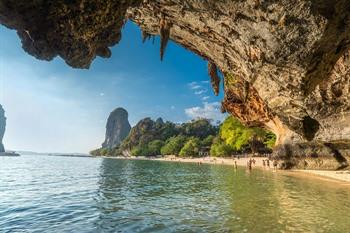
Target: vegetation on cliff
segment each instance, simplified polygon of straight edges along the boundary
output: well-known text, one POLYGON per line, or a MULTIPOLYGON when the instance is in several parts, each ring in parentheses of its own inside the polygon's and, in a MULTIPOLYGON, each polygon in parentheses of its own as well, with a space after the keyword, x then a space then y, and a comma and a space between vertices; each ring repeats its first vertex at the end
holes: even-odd
POLYGON ((229 156, 233 154, 248 152, 257 152, 264 153, 269 152, 275 142, 275 135, 261 128, 250 128, 243 125, 235 118, 229 116, 221 125, 217 126, 212 124, 210 120, 206 119, 199 119, 180 124, 176 124, 169 121, 165 122, 160 118, 155 121, 149 118, 143 119, 136 124, 122 143, 117 147, 111 149, 103 148, 91 152, 92 155, 119 155, 124 154, 136 156, 174 155, 184 157, 190 156, 194 157, 211 155, 214 156, 229 156))
MULTIPOLYGON (((130 151, 133 156, 153 156, 163 154, 170 154, 179 155, 184 146, 191 141, 195 142, 196 146, 189 155, 195 156, 195 151, 198 151, 201 146, 198 142, 203 140, 210 136, 214 137, 218 132, 219 128, 211 124, 210 120, 204 119, 200 119, 181 124, 175 124, 171 122, 165 122, 160 118, 155 121, 149 118, 146 118, 137 123, 137 124, 131 131, 127 138, 122 143, 120 147, 120 152, 130 151)), ((182 155, 186 154, 183 151, 182 155)))

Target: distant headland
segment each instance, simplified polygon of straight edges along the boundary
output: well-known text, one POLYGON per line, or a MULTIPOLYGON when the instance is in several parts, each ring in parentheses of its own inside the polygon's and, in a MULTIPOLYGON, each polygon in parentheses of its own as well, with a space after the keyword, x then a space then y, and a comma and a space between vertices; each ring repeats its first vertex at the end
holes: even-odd
POLYGON ((19 156, 19 154, 14 152, 5 152, 5 148, 2 141, 5 133, 6 125, 6 121, 5 112, 1 104, 0 106, 0 156, 19 156))

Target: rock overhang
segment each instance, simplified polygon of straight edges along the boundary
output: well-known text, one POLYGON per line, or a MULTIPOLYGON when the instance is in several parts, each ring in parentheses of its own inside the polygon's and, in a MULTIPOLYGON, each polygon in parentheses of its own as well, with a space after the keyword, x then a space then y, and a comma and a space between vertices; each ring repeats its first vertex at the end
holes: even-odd
MULTIPOLYGON (((95 57, 99 56, 108 58, 111 54, 109 47, 118 43, 121 38, 121 28, 128 19, 139 25, 144 35, 161 35, 161 57, 163 57, 167 41, 170 39, 206 59, 212 68, 214 66, 226 75, 225 82, 231 81, 225 88, 223 108, 231 113, 247 124, 265 126, 277 134, 279 144, 315 140, 328 141, 350 139, 350 64, 349 60, 350 26, 350 3, 345 0, 292 0, 200 1, 193 0, 125 1, 108 0, 104 1, 92 0, 58 1, 22 1, 0 0, 0 22, 9 28, 17 30, 24 50, 39 59, 50 60, 56 56, 60 56, 71 66, 77 68, 88 68, 95 57)), ((213 79, 213 87, 217 90, 218 80, 213 79)))

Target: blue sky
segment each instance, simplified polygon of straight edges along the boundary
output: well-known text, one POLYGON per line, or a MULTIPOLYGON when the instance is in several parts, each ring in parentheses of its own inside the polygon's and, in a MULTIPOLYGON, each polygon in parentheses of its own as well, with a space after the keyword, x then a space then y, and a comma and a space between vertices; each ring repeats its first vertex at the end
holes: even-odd
POLYGON ((199 57, 172 42, 168 44, 163 62, 159 58, 159 40, 157 36, 154 45, 151 40, 143 44, 140 31, 137 26, 129 22, 124 29, 121 42, 112 48, 112 57, 108 59, 96 58, 88 70, 74 69, 65 64, 61 58, 57 58, 50 62, 38 60, 24 52, 15 31, 0 26, 0 102, 6 111, 7 125, 4 141, 6 149, 25 150, 44 152, 87 152, 92 149, 100 146, 104 138, 106 120, 110 112, 117 107, 124 107, 129 113, 129 121, 133 126, 141 119, 145 117, 160 118, 176 122, 183 122, 198 117, 205 117, 220 120, 224 117, 218 109, 222 94, 216 98, 211 89, 205 61, 199 57))

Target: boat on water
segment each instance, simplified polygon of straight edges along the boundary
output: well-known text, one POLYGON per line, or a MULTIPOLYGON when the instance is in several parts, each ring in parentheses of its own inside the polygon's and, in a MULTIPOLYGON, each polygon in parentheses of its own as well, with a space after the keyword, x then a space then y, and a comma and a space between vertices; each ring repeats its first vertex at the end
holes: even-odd
POLYGON ((0 152, 0 158, 1 156, 5 156, 14 157, 19 156, 21 155, 15 152, 0 152))

